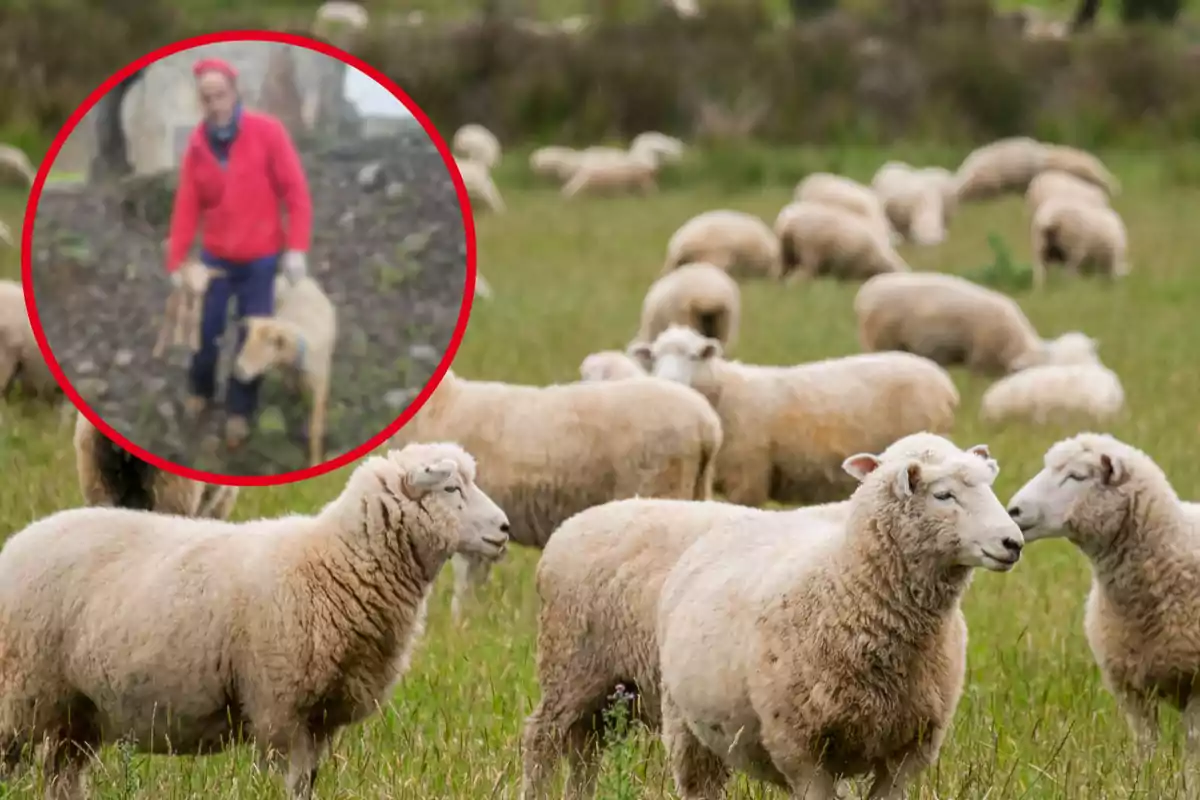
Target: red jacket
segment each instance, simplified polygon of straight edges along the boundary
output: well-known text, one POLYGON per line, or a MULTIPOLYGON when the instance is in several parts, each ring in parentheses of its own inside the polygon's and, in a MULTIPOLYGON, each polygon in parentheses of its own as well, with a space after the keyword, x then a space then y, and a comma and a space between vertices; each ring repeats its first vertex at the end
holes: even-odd
POLYGON ((197 226, 203 221, 202 247, 217 258, 239 262, 259 259, 284 250, 309 250, 312 209, 306 178, 297 152, 286 129, 278 118, 243 108, 236 136, 230 146, 227 165, 223 167, 210 147, 203 122, 192 132, 182 162, 170 226, 166 267, 168 274, 177 270, 194 242, 197 226), (287 208, 288 223, 284 231, 281 205, 287 208))

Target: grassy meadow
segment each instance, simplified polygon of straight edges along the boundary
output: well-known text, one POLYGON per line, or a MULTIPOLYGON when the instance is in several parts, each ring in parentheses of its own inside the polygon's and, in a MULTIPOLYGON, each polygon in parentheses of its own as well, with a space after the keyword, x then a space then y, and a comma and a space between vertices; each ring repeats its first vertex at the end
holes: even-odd
MULTIPOLYGON (((478 302, 454 369, 466 377, 538 384, 576 379, 579 362, 591 351, 624 346, 635 331, 643 294, 658 272, 668 236, 691 215, 715 207, 743 209, 772 220, 806 170, 831 169, 865 180, 888 157, 955 166, 963 153, 798 151, 691 155, 651 198, 589 198, 564 203, 552 187, 538 186, 525 172, 525 153, 509 152, 495 176, 509 212, 477 217, 479 267, 494 287, 495 300, 478 302)), ((1082 632, 1082 612, 1090 575, 1084 558, 1062 541, 1032 544, 1013 573, 978 573, 965 603, 971 636, 966 691, 940 761, 911 788, 910 799, 1181 798, 1181 732, 1175 715, 1166 714, 1163 745, 1152 763, 1139 768, 1123 720, 1102 685, 1082 632)), ((318 781, 322 798, 516 798, 520 780, 519 729, 539 694, 534 674, 537 599, 532 582, 537 553, 517 547, 499 567, 460 629, 449 622, 449 568, 438 581, 425 639, 389 710, 342 734, 318 781)), ((1200 498, 1200 461, 1197 457, 1200 379, 1192 346, 1200 337, 1200 230, 1195 221, 1200 189, 1188 185, 1195 161, 1176 155, 1104 153, 1126 188, 1114 203, 1129 225, 1133 274, 1122 284, 1058 280, 1041 296, 1021 295, 1021 304, 1044 336, 1079 328, 1099 339, 1101 356, 1124 380, 1129 412, 1109 432, 1147 450, 1165 468, 1182 497, 1200 498)), ((743 326, 734 356, 751 363, 786 364, 857 352, 851 304, 857 286, 824 281, 785 288, 765 283, 743 283, 743 326)), ((37 517, 79 503, 68 425, 53 412, 19 400, 0 407, 0 451, 7 465, 0 486, 0 532, 16 531, 37 517)), ((250 748, 203 759, 142 758, 109 747, 93 771, 94 798, 284 798, 282 780, 256 773, 250 748)), ((914 268, 967 273, 989 261, 988 234, 1002 235, 1019 261, 1029 261, 1027 218, 1021 197, 963 207, 942 247, 901 249, 914 268)), ((986 380, 954 370, 963 399, 953 437, 960 446, 987 442, 1003 467, 996 489, 1003 501, 1040 468, 1045 449, 1075 429, 987 428, 976 417, 986 380)), ((674 797, 661 748, 651 737, 636 734, 607 758, 600 797, 610 799, 674 797)), ((340 490, 349 470, 300 484, 242 491, 234 519, 315 510, 340 490)), ((0 792, 0 799, 41 797, 40 779, 33 773, 0 792)), ((738 779, 732 798, 782 798, 784 794, 738 779)), ((20 276, 14 249, 0 250, 2 277, 20 276)), ((0 216, 17 228, 21 198, 8 197, 0 216)))

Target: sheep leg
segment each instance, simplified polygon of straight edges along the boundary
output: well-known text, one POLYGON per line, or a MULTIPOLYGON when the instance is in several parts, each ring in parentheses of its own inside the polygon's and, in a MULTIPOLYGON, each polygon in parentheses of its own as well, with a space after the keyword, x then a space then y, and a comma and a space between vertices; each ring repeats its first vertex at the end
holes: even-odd
POLYGON ((178 294, 173 290, 168 296, 163 319, 152 354, 155 359, 160 358, 163 354, 177 317, 178 294))
POLYGON ((492 565, 479 559, 457 553, 452 559, 454 574, 454 588, 451 604, 451 617, 456 622, 461 621, 464 608, 474 599, 475 590, 486 581, 492 565))
POLYGON ((1157 746, 1159 721, 1157 703, 1152 697, 1130 690, 1114 692, 1119 707, 1124 715, 1135 738, 1140 758, 1145 759, 1152 757, 1157 746))
POLYGON ((729 770, 721 760, 696 738, 688 726, 680 708, 675 704, 668 692, 664 691, 661 704, 662 724, 662 739, 668 754, 677 793, 682 800, 721 800, 729 775, 729 770))
POLYGON ((0 396, 7 396, 11 384, 16 374, 19 365, 19 361, 15 354, 6 348, 0 346, 0 396))
POLYGON ((762 507, 770 498, 771 464, 764 458, 753 456, 748 448, 742 457, 736 456, 731 452, 718 454, 717 479, 720 485, 720 492, 729 502, 750 507, 762 507), (728 468, 735 464, 737 468, 728 468))
POLYGON ((1034 289, 1040 289, 1044 287, 1046 280, 1047 267, 1045 255, 1045 247, 1043 241, 1043 231, 1035 230, 1032 236, 1032 243, 1031 247, 1033 256, 1031 268, 1032 276, 1032 285, 1034 289))
POLYGON ((933 759, 942 738, 940 734, 935 734, 934 742, 922 749, 910 753, 898 762, 880 764, 876 767, 872 784, 867 796, 868 800, 902 800, 906 795, 906 787, 933 759))
POLYGON ((294 735, 288 749, 288 767, 286 780, 287 788, 293 800, 312 800, 317 775, 319 758, 322 748, 322 744, 315 735, 306 730, 301 730, 294 735))
POLYGON ((322 462, 323 454, 323 446, 327 408, 328 388, 327 381, 324 377, 314 382, 312 389, 313 405, 310 417, 308 436, 309 440, 309 454, 311 466, 317 466, 322 462))
POLYGON ((84 780, 88 757, 87 743, 64 739, 55 738, 47 741, 43 755, 46 780, 44 796, 45 800, 85 800, 87 794, 84 780))
POLYGON ((1183 721, 1186 731, 1186 745, 1188 753, 1194 758, 1200 759, 1200 694, 1193 693, 1183 715, 1183 721))

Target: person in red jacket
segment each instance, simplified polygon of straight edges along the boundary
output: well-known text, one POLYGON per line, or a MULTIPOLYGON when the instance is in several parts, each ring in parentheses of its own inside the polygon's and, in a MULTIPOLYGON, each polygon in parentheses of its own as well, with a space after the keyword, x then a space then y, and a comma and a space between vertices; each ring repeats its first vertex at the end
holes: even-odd
MULTIPOLYGON (((181 285, 179 268, 193 245, 198 227, 202 230, 200 260, 221 273, 210 282, 203 304, 200 349, 193 355, 189 373, 190 388, 185 411, 193 420, 215 400, 218 341, 225 329, 230 299, 235 300, 239 350, 245 338, 244 317, 273 315, 275 278, 279 271, 293 284, 306 274, 312 212, 311 199, 301 161, 286 127, 275 116, 243 107, 237 85, 237 72, 227 61, 205 57, 194 64, 193 71, 204 118, 193 131, 183 155, 171 219, 165 268, 175 286, 181 285)), ((227 446, 238 447, 249 434, 262 378, 245 384, 230 375, 225 400, 227 446)))

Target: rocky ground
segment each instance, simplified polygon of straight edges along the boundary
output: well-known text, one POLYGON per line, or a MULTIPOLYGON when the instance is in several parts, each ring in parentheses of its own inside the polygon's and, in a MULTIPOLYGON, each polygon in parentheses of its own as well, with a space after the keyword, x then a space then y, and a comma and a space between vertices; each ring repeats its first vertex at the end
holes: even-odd
MULTIPOLYGON (((34 244, 34 292, 48 342, 71 383, 102 418, 136 444, 171 461, 203 470, 232 475, 276 474, 307 467, 306 431, 308 400, 287 390, 281 376, 269 373, 262 388, 257 429, 244 446, 232 452, 219 443, 225 416, 219 408, 190 424, 182 418, 189 353, 177 349, 156 360, 152 353, 170 287, 163 268, 162 243, 167 234, 174 174, 138 177, 114 189, 77 185, 45 191, 38 205, 34 244)), ((418 125, 397 135, 301 148, 315 206, 310 270, 339 309, 339 326, 330 394, 325 452, 330 459, 364 443, 395 419, 428 381, 450 342, 462 305, 466 271, 466 249, 462 216, 452 180, 434 145, 418 125)), ((222 382, 232 361, 232 323, 224 342, 220 373, 222 382)))

